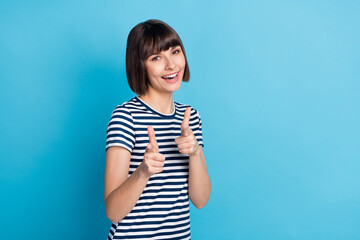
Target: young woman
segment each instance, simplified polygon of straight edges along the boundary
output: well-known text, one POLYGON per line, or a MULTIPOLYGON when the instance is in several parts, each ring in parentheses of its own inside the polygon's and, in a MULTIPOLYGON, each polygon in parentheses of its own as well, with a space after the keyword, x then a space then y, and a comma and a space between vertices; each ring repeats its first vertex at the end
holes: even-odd
POLYGON ((190 225, 189 199, 199 209, 206 205, 210 197, 211 185, 203 152, 202 127, 201 119, 198 111, 188 105, 178 103, 173 101, 173 92, 180 88, 182 81, 189 81, 190 74, 183 44, 177 33, 167 24, 158 20, 149 20, 136 25, 130 32, 127 40, 126 59, 126 68, 129 87, 138 95, 116 107, 111 116, 107 129, 105 180, 105 204, 107 217, 113 222, 107 239, 191 239, 190 225))

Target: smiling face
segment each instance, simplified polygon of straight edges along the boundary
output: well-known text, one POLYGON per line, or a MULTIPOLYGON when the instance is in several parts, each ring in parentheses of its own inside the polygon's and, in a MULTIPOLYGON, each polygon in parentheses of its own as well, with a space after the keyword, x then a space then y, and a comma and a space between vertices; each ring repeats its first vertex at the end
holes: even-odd
POLYGON ((176 91, 180 88, 184 73, 186 62, 181 46, 172 46, 168 50, 159 52, 160 53, 154 53, 148 57, 145 61, 145 66, 149 82, 148 87, 148 91, 162 93, 168 93, 176 91))
POLYGON ((190 78, 190 72, 184 47, 182 42, 179 36, 174 29, 164 22, 156 19, 151 19, 144 22, 137 24, 130 32, 127 39, 126 56, 126 74, 129 85, 132 91, 140 96, 149 94, 153 96, 151 91, 156 90, 155 94, 167 92, 168 93, 178 90, 182 81, 188 82, 190 78), (161 78, 167 75, 172 74, 178 72, 178 78, 172 80, 161 78))

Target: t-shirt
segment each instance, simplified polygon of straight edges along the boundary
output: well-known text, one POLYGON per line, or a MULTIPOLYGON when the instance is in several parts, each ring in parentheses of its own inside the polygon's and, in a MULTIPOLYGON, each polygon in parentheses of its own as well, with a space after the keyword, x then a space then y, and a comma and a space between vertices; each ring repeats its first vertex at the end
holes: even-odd
MULTIPOLYGON (((163 171, 152 175, 132 211, 128 214, 119 222, 115 223, 113 222, 108 236, 108 240, 115 239, 191 239, 188 188, 189 160, 189 155, 180 153, 174 140, 181 135, 181 126, 184 116, 185 110, 189 105, 178 103, 174 101, 174 110, 172 114, 163 114, 153 109, 137 96, 120 105, 116 106, 107 127, 107 133, 106 150, 112 146, 120 146, 125 148, 131 153, 131 157, 128 176, 132 174, 143 160, 145 149, 149 141, 147 127, 152 126, 155 132, 155 136, 159 147, 159 152, 165 156, 165 161, 163 171)), ((202 124, 199 112, 192 107, 189 125, 200 146, 204 146, 202 138, 202 124)))

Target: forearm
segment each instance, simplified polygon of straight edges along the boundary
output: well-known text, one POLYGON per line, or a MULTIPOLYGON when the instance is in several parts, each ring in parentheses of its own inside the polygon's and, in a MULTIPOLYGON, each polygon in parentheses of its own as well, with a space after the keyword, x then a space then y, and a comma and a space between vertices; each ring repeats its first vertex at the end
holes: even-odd
POLYGON ((209 199, 211 190, 211 184, 209 176, 207 170, 205 158, 203 152, 200 147, 198 151, 197 151, 189 157, 189 177, 188 186, 189 184, 188 190, 189 196, 193 204, 198 208, 203 208, 207 203, 209 199))
POLYGON ((149 179, 149 177, 142 173, 139 166, 126 181, 125 181, 108 196, 105 202, 106 214, 112 222, 117 222, 121 220, 133 209, 135 205, 142 193, 149 179))

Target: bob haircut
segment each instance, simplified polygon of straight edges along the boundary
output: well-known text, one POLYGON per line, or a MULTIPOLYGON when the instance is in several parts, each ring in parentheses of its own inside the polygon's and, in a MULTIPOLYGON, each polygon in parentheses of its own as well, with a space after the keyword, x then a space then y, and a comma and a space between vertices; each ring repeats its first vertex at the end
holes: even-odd
POLYGON ((164 22, 156 19, 151 19, 137 24, 130 32, 127 39, 126 56, 126 72, 129 85, 132 91, 139 95, 141 95, 147 92, 149 81, 146 70, 145 64, 145 60, 154 53, 168 50, 171 47, 176 46, 180 46, 183 52, 185 59, 185 67, 182 81, 188 82, 190 78, 190 73, 184 47, 180 38, 173 28, 164 22))

